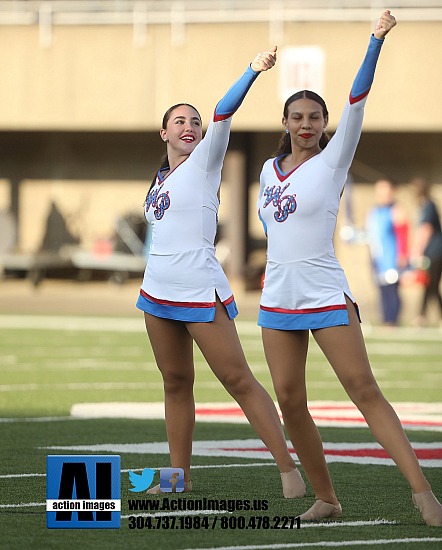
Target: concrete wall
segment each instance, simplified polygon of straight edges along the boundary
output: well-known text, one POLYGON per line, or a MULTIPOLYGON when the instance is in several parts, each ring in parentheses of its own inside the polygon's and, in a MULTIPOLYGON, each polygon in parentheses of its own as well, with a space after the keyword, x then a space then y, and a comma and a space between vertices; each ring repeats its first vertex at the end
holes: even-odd
MULTIPOLYGON (((2 85, 0 89, 0 129, 51 130, 153 130, 159 127, 163 113, 169 105, 183 100, 196 104, 206 122, 217 101, 256 53, 271 46, 268 23, 187 25, 182 43, 175 44, 168 24, 149 27, 145 45, 134 46, 132 26, 57 26, 53 28, 51 45, 40 46, 38 26, 2 26, 0 34, 0 65, 2 69, 2 85)), ((364 124, 366 131, 440 131, 442 127, 442 112, 437 91, 442 86, 442 50, 439 46, 442 22, 402 22, 387 38, 382 53, 364 124)), ((286 46, 319 46, 325 53, 323 94, 329 106, 332 127, 336 124, 353 79, 362 60, 373 24, 368 22, 285 23, 282 42, 278 44, 281 54, 286 46)), ((280 74, 283 67, 280 62, 272 72, 261 76, 235 119, 236 130, 274 130, 279 128, 281 115, 280 74)))
MULTIPOLYGON (((217 101, 257 52, 270 47, 273 40, 267 24, 187 25, 181 41, 176 41, 168 24, 149 27, 144 44, 134 46, 132 26, 54 26, 50 45, 41 46, 38 26, 0 26, 0 65, 3 69, 0 90, 0 210, 12 210, 19 218, 19 250, 32 251, 40 246, 51 201, 55 200, 84 247, 89 248, 100 238, 112 236, 117 216, 140 210, 145 193, 163 149, 157 134, 165 108, 176 102, 187 101, 197 106, 206 124, 217 101)), ((417 204, 406 184, 416 174, 426 175, 435 183, 434 194, 442 211, 442 110, 439 105, 442 76, 441 22, 400 22, 385 43, 366 110, 363 133, 356 157, 354 199, 355 222, 361 225, 372 202, 372 182, 381 174, 391 175, 404 184, 399 193, 413 219, 417 204)), ((271 72, 260 76, 234 119, 231 150, 242 155, 246 173, 235 175, 231 169, 222 189, 220 221, 228 225, 237 186, 249 185, 249 229, 253 238, 262 235, 255 211, 256 184, 263 161, 274 151, 281 129, 281 78, 283 49, 290 46, 320 46, 325 54, 323 94, 330 110, 330 127, 333 131, 362 58, 372 29, 372 23, 285 23, 278 64, 271 72)), ((376 301, 366 245, 347 245, 336 236, 336 249, 354 292, 362 304, 376 301)), ((263 250, 250 255, 250 264, 263 262, 263 250)), ((420 289, 403 290, 416 295, 420 289)), ((341 211, 339 226, 346 222, 341 211)))

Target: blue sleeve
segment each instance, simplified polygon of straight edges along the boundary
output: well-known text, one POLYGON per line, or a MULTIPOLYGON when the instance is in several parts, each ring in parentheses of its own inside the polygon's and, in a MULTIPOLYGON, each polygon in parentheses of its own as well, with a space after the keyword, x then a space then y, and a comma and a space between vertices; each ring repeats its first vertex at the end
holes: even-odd
POLYGON ((333 178, 337 187, 337 191, 341 194, 347 177, 347 173, 353 160, 361 133, 365 103, 373 80, 378 57, 384 40, 371 36, 366 55, 353 83, 349 97, 335 133, 325 148, 321 153, 321 157, 326 165, 335 171, 333 178))
POLYGON ((373 82, 376 65, 384 39, 378 39, 371 35, 370 41, 366 55, 353 83, 350 94, 350 103, 354 103, 364 98, 368 93, 373 82))
POLYGON ((239 107, 253 83, 259 74, 259 72, 253 71, 249 64, 249 66, 243 75, 231 87, 217 105, 215 109, 214 117, 214 121, 223 120, 232 116, 239 107))

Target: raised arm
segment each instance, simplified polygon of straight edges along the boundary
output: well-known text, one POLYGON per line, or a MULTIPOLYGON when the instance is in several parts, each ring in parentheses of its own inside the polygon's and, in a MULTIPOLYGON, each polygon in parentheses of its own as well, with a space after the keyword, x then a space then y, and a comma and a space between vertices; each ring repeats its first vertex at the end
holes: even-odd
POLYGON ((323 152, 322 156, 325 163, 335 169, 348 170, 352 162, 361 133, 364 108, 374 77, 377 62, 385 36, 396 24, 396 20, 387 9, 378 21, 373 34, 371 35, 366 55, 353 83, 348 100, 337 128, 336 132, 323 152))
POLYGON ((205 171, 215 171, 221 168, 227 148, 229 139, 231 118, 242 102, 253 83, 259 74, 272 68, 276 62, 276 46, 269 51, 263 52, 258 54, 243 74, 230 88, 216 106, 215 111, 204 138, 197 147, 192 154, 193 161, 200 165, 205 171))
POLYGON ((391 14, 389 10, 386 10, 376 24, 375 30, 370 40, 367 52, 363 62, 355 78, 350 94, 350 103, 352 104, 366 97, 371 87, 374 77, 377 62, 384 39, 386 35, 396 24, 396 20, 391 14))
POLYGON ((256 79, 260 72, 266 71, 272 68, 276 62, 276 55, 277 47, 275 46, 272 50, 258 54, 241 77, 235 82, 216 106, 214 116, 214 121, 223 120, 232 116, 239 107, 253 83, 256 79))

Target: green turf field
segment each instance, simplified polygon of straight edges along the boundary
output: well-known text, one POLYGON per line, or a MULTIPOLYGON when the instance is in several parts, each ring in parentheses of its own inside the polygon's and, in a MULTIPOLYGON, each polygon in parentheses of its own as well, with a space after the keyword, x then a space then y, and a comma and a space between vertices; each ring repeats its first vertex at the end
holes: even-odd
MULTIPOLYGON (((267 512, 219 512, 215 528, 198 523, 204 515, 184 520, 175 519, 174 528, 130 529, 129 515, 142 515, 128 510, 128 500, 135 497, 129 491, 128 469, 158 468, 170 465, 166 454, 121 453, 121 485, 122 517, 120 530, 46 530, 45 503, 46 496, 45 463, 47 454, 77 454, 47 448, 78 445, 123 444, 166 441, 164 423, 160 420, 100 419, 68 419, 70 408, 75 403, 112 401, 149 402, 162 400, 162 385, 142 327, 134 329, 125 318, 114 323, 105 318, 99 323, 87 318, 61 324, 48 318, 41 329, 29 328, 33 323, 1 329, 0 352, 0 441, 0 548, 10 550, 25 548, 44 549, 104 548, 109 549, 162 548, 273 548, 360 547, 429 549, 442 547, 442 528, 427 528, 411 505, 410 491, 396 468, 389 466, 331 463, 330 470, 345 513, 342 521, 292 529, 269 529, 262 523, 253 529, 250 516, 294 517, 312 504, 313 495, 310 487, 306 499, 291 501, 281 498, 279 475, 271 461, 242 458, 195 456, 193 478, 195 490, 187 499, 267 499, 267 512), (241 526, 245 520, 251 526, 247 530, 241 526)), ((376 331, 367 336, 367 345, 379 383, 390 401, 441 401, 441 337, 437 331, 376 331)), ((308 368, 310 400, 342 400, 346 399, 330 368, 312 341, 308 368)), ((264 362, 258 329, 251 323, 239 323, 242 342, 256 376, 273 395, 267 368, 264 362)), ((256 438, 248 424, 219 424, 201 423, 196 426, 195 440, 227 440, 256 438)), ((197 353, 196 401, 203 402, 231 400, 197 353)), ((320 428, 324 442, 372 442, 367 429, 320 428)), ((412 442, 442 442, 442 431, 408 431, 412 442)), ((441 468, 424 468, 437 496, 442 497, 441 468)), ((206 521, 213 521, 213 515, 206 514, 206 521)))
MULTIPOLYGON (((71 405, 78 402, 123 401, 162 401, 162 379, 156 367, 141 320, 73 318, 62 331, 56 329, 64 325, 61 320, 52 325, 47 317, 46 323, 51 329, 41 330, 22 328, 8 329, 3 327, 0 341, 2 398, 0 404, 0 416, 40 416, 69 414, 71 405)), ((435 329, 417 332, 402 330, 383 332, 378 329, 366 338, 373 369, 380 385, 390 401, 440 402, 442 354, 441 333, 435 329)), ((307 374, 310 400, 346 400, 346 395, 313 339, 310 345, 307 374)), ((245 353, 256 376, 268 391, 273 392, 263 353, 259 329, 253 322, 239 322, 238 325, 245 353)), ((205 402, 229 400, 229 396, 220 385, 196 349, 196 400, 205 402)))

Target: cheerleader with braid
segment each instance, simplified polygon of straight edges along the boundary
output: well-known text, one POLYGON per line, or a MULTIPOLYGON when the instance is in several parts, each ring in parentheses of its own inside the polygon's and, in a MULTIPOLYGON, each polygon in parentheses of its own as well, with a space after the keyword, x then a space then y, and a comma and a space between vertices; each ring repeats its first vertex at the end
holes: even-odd
POLYGON ((286 101, 282 121, 286 130, 277 155, 264 164, 258 201, 259 214, 268 238, 267 262, 258 323, 261 327, 265 352, 286 429, 315 494, 315 504, 299 517, 305 521, 323 518, 341 518, 342 509, 334 490, 324 456, 321 438, 307 407, 305 372, 310 331, 331 365, 347 393, 363 415, 373 435, 393 459, 411 487, 413 501, 427 525, 442 525, 442 507, 432 492, 395 412, 383 395, 372 373, 360 327, 358 309, 343 271, 335 255, 333 239, 340 198, 361 132, 364 108, 373 79, 377 60, 386 35, 397 23, 388 9, 381 16, 370 39, 366 56, 354 82, 335 134, 328 143, 325 133, 328 122, 328 112, 323 99, 315 93, 307 90, 295 94, 286 101))

